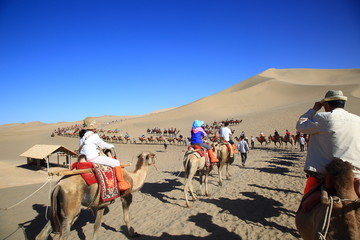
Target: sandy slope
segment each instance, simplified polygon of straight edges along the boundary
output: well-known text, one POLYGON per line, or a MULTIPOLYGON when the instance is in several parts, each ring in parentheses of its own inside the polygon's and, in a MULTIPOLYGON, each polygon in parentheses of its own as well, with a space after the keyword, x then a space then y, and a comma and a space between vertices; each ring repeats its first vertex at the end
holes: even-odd
MULTIPOLYGON (((213 195, 195 203, 192 209, 184 209, 184 199, 182 191, 182 177, 176 177, 181 168, 181 160, 184 147, 171 145, 165 153, 161 145, 116 144, 117 153, 122 161, 131 161, 140 152, 150 150, 157 154, 160 171, 150 170, 147 182, 141 192, 137 193, 132 208, 132 221, 136 230, 144 235, 143 239, 217 239, 225 237, 233 239, 298 239, 293 221, 303 184, 304 176, 302 169, 304 154, 297 149, 277 150, 273 148, 255 150, 250 153, 248 167, 244 169, 238 166, 239 158, 232 168, 233 177, 232 181, 226 181, 223 187, 218 187, 216 171, 212 174, 210 184, 213 195)), ((136 138, 145 133, 147 128, 162 128, 176 127, 184 136, 188 136, 192 120, 199 119, 209 123, 229 119, 243 119, 242 124, 232 127, 237 137, 243 129, 248 136, 258 135, 261 130, 267 135, 272 134, 276 128, 281 134, 288 128, 293 134, 297 118, 317 101, 321 99, 328 89, 341 89, 349 99, 346 109, 360 116, 360 69, 317 70, 311 69, 270 69, 218 93, 180 107, 162 110, 139 116, 104 116, 97 118, 103 129, 117 129, 136 138)), ((46 172, 29 170, 23 167, 27 160, 18 156, 35 144, 60 144, 71 149, 78 149, 78 140, 74 138, 58 137, 50 137, 51 132, 58 127, 66 127, 81 123, 80 118, 78 122, 46 124, 39 122, 9 124, 0 126, 0 166, 2 170, 0 177, 0 201, 3 208, 8 207, 21 200, 40 187, 47 179, 46 172)), ((31 240, 44 224, 44 214, 49 190, 47 185, 30 199, 10 210, 0 210, 0 239, 24 239, 21 230, 16 231, 18 224, 26 222, 25 231, 31 240)), ((118 202, 110 207, 110 212, 104 218, 100 238, 113 239, 127 239, 119 228, 123 223, 121 219, 121 207, 118 202)), ((72 239, 83 239, 91 233, 93 219, 90 214, 84 210, 72 233, 72 239)))

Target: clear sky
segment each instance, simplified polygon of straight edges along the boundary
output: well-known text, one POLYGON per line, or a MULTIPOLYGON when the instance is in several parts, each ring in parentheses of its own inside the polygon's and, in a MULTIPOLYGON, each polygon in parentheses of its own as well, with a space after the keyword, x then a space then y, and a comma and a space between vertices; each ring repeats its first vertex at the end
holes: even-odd
POLYGON ((80 120, 88 116, 117 115, 140 115, 156 110, 184 105, 204 97, 212 95, 270 68, 312 68, 331 69, 360 67, 360 0, 167 0, 30 0, 0 0, 0 79, 1 83, 0 106, 0 124, 40 121, 47 123, 80 120))

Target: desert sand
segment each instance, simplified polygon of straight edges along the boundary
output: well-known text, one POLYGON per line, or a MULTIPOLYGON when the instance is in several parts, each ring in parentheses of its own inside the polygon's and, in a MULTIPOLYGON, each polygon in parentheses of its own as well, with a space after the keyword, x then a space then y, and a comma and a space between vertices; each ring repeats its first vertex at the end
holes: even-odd
MULTIPOLYGON (((219 186, 217 168, 212 171, 209 180, 210 197, 202 196, 190 208, 186 208, 183 190, 183 176, 182 159, 186 146, 171 145, 165 150, 162 144, 115 144, 118 157, 123 163, 136 161, 136 156, 143 151, 151 151, 157 155, 157 169, 150 168, 145 184, 141 190, 134 194, 134 201, 130 208, 131 222, 136 231, 142 235, 140 239, 300 239, 294 223, 294 217, 301 198, 305 175, 302 169, 305 160, 306 152, 301 152, 297 146, 276 148, 273 144, 262 146, 256 141, 255 148, 250 151, 245 169, 240 166, 240 156, 236 156, 235 163, 229 168, 232 175, 231 180, 225 180, 223 186, 219 186)), ((270 69, 218 93, 180 107, 161 110, 140 116, 97 116, 102 129, 118 129, 123 135, 127 132, 136 139, 144 133, 147 137, 146 129, 155 127, 164 128, 176 127, 187 138, 193 120, 198 119, 210 123, 230 119, 241 119, 243 123, 231 127, 238 137, 243 130, 248 137, 257 136, 262 130, 267 136, 277 130, 283 135, 286 129, 295 134, 295 125, 299 116, 313 106, 314 102, 320 100, 329 89, 341 89, 349 99, 345 109, 360 116, 360 69, 336 69, 332 70, 298 69, 270 69)), ((9 124, 0 126, 0 168, 0 194, 1 212, 0 239, 34 239, 46 222, 45 218, 49 201, 49 193, 59 178, 48 179, 46 171, 26 167, 26 159, 19 155, 36 144, 59 144, 71 149, 78 149, 78 139, 60 136, 50 137, 51 133, 56 129, 82 123, 80 118, 77 122, 62 122, 50 124, 38 122, 9 124)), ((122 218, 121 201, 117 201, 108 208, 99 231, 99 239, 127 239, 122 218)), ((90 211, 83 209, 71 232, 71 239, 83 239, 91 237, 94 218, 90 211)), ((193 182, 196 189, 200 186, 196 178, 193 182)), ((126 168, 131 171, 133 166, 126 168)))

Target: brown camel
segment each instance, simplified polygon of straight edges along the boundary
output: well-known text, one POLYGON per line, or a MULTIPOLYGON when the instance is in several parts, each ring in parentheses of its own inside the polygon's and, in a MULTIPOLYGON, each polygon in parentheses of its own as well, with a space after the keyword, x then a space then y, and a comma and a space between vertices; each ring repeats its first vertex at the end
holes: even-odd
POLYGON ((191 195, 193 199, 193 200, 197 200, 198 198, 196 194, 194 193, 192 184, 192 180, 196 173, 199 173, 200 188, 200 192, 202 195, 202 183, 204 182, 205 184, 205 194, 206 196, 210 196, 209 192, 208 191, 208 176, 210 172, 212 169, 212 165, 208 166, 206 166, 205 157, 201 157, 199 153, 198 152, 193 150, 190 150, 185 153, 183 161, 185 182, 184 189, 185 198, 187 207, 190 208, 191 206, 188 199, 188 192, 189 190, 191 195), (204 180, 203 182, 203 170, 205 170, 205 175, 204 180))
MULTIPOLYGON (((36 240, 47 239, 49 235, 53 230, 59 233, 59 239, 68 239, 69 237, 71 226, 79 215, 81 209, 81 205, 91 208, 96 215, 96 219, 94 225, 94 230, 92 239, 96 239, 96 234, 101 222, 105 207, 111 203, 109 202, 102 202, 99 195, 98 184, 93 184, 88 186, 80 175, 72 175, 67 177, 62 178, 55 187, 52 193, 51 200, 51 218, 36 238, 36 240)), ((125 180, 131 183, 131 188, 123 193, 120 198, 122 202, 123 212, 123 218, 128 230, 128 235, 131 237, 139 236, 130 225, 129 208, 132 201, 132 192, 138 191, 143 185, 150 165, 154 165, 156 159, 155 154, 148 152, 144 152, 139 155, 135 170, 132 172, 127 172, 124 168, 123 171, 125 180)))
POLYGON ((161 136, 159 137, 155 137, 159 144, 161 143, 165 143, 165 139, 161 136))
POLYGON ((295 219, 297 228, 301 236, 304 240, 327 239, 342 239, 351 240, 360 239, 360 200, 355 191, 354 186, 354 175, 352 170, 353 168, 351 164, 336 158, 326 167, 333 179, 336 194, 329 197, 328 193, 324 190, 321 191, 321 202, 309 211, 304 211, 301 207, 298 212, 295 219))
MULTIPOLYGON (((225 165, 226 167, 226 179, 229 180, 230 180, 231 175, 229 172, 229 165, 233 163, 234 161, 235 155, 228 150, 228 148, 225 143, 217 143, 213 146, 215 146, 215 150, 217 157, 219 161, 217 164, 218 168, 219 180, 219 185, 222 186, 222 170, 225 165)), ((230 147, 231 149, 231 144, 230 147)))
POLYGON ((141 143, 145 143, 143 142, 147 143, 147 141, 146 137, 138 137, 138 138, 141 143))
POLYGON ((170 144, 175 144, 175 138, 171 137, 167 138, 167 140, 169 143, 170 144))
POLYGON ((256 138, 261 145, 261 147, 264 142, 266 146, 267 145, 268 145, 269 142, 266 140, 266 137, 256 137, 256 138))
POLYGON ((279 137, 282 142, 285 143, 285 147, 287 147, 288 142, 291 146, 292 148, 293 146, 293 139, 289 136, 285 136, 283 137, 281 136, 279 137))
POLYGON ((283 146, 282 145, 282 139, 281 141, 280 136, 278 137, 272 136, 270 133, 270 136, 268 138, 269 143, 272 142, 274 142, 275 148, 277 145, 277 143, 279 143, 279 147, 283 146))

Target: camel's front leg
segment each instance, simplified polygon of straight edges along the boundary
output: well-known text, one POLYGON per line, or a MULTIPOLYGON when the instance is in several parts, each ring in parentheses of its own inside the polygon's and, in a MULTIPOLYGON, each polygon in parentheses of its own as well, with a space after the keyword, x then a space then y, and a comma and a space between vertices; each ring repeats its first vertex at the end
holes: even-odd
POLYGON ((129 208, 132 202, 132 194, 129 194, 121 198, 123 210, 123 218, 125 223, 127 227, 128 233, 130 237, 138 237, 141 235, 134 231, 133 227, 131 227, 130 223, 129 208))

